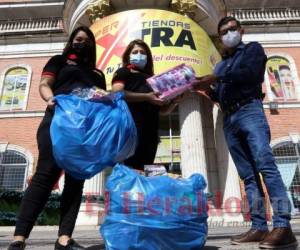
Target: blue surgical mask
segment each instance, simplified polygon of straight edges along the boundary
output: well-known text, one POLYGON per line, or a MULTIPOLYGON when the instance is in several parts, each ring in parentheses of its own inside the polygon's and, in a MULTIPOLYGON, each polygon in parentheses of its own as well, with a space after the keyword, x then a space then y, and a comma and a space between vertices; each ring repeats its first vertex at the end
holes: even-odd
POLYGON ((136 54, 130 54, 130 64, 132 64, 136 66, 141 69, 145 69, 144 68, 147 63, 147 56, 143 54, 138 53, 136 54))

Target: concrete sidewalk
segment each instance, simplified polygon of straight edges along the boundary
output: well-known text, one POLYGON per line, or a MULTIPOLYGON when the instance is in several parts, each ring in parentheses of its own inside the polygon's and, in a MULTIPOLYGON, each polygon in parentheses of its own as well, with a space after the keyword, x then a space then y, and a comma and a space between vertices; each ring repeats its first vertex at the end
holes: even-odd
MULTIPOLYGON (((230 249, 234 250, 245 249, 259 249, 258 245, 236 246, 230 245, 230 237, 236 234, 238 234, 246 231, 250 228, 246 226, 221 226, 219 227, 211 225, 209 228, 208 238, 204 250, 230 249)), ((27 249, 38 250, 53 250, 58 228, 57 226, 37 226, 33 230, 29 240, 27 242, 27 249)), ((76 226, 74 234, 74 239, 84 246, 89 250, 98 250, 105 249, 104 243, 100 236, 98 226, 76 226)), ((5 250, 12 238, 14 227, 0 227, 0 249, 5 250)), ((293 229, 296 235, 299 242, 300 242, 300 220, 292 222, 293 229)))

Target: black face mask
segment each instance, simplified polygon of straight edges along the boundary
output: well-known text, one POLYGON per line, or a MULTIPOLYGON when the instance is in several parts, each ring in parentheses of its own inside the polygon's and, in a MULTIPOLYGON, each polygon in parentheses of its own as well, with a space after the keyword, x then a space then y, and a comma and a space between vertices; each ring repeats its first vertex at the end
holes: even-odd
POLYGON ((88 54, 90 50, 90 46, 89 46, 85 43, 73 43, 72 46, 73 49, 75 54, 80 57, 84 57, 88 54))

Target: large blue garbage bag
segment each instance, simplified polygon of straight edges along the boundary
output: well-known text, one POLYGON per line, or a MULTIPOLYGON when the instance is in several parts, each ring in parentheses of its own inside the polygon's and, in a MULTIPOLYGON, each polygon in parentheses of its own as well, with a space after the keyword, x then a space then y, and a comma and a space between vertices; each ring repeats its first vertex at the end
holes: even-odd
POLYGON ((55 110, 55 114, 52 121, 50 130, 54 156, 57 164, 76 179, 86 179, 90 178, 108 166, 114 166, 117 162, 121 162, 132 155, 135 150, 137 138, 136 128, 133 119, 126 103, 123 99, 124 95, 121 91, 115 94, 111 94, 96 102, 85 100, 73 95, 59 95, 55 97, 57 104, 55 110))
POLYGON ((114 167, 113 171, 106 184, 106 218, 100 228, 100 232, 105 242, 106 250, 194 250, 203 248, 207 235, 207 226, 206 197, 203 190, 207 185, 202 175, 196 173, 187 179, 173 179, 167 176, 161 176, 147 177, 139 175, 136 171, 130 169, 123 165, 118 164, 114 167))

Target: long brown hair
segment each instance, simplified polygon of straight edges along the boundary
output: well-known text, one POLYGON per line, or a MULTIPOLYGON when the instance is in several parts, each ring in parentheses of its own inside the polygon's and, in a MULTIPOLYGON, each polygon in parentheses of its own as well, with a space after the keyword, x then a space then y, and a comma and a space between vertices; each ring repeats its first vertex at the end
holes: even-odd
POLYGON ((154 74, 154 69, 152 55, 151 51, 149 47, 143 40, 139 39, 135 39, 129 43, 123 54, 122 58, 123 66, 126 66, 131 63, 130 62, 129 57, 130 59, 130 54, 135 45, 137 45, 143 48, 146 52, 147 58, 147 62, 144 69, 142 70, 146 73, 151 76, 154 74))
POLYGON ((89 38, 92 46, 91 47, 89 52, 84 60, 90 67, 95 68, 96 66, 96 44, 94 35, 90 29, 88 27, 84 26, 79 26, 81 27, 78 27, 72 32, 64 49, 63 54, 65 56, 69 54, 72 50, 73 46, 72 48, 73 41, 76 35, 81 31, 85 32, 86 34, 89 38))

